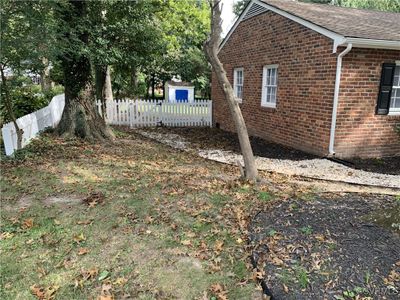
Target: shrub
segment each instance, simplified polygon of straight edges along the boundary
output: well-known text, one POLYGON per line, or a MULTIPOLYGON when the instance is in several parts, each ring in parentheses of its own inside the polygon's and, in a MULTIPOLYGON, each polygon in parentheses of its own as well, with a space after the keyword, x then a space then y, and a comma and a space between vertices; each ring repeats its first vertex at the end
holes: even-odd
MULTIPOLYGON (((48 105, 48 104, 54 96, 63 92, 63 86, 57 86, 51 90, 45 93, 41 93, 41 86, 32 84, 29 78, 23 77, 17 77, 9 80, 8 85, 12 102, 13 108, 14 113, 16 118, 18 118, 31 113, 44 107, 48 105)), ((6 123, 11 121, 4 104, 4 101, 2 101, 0 107, 0 113, 2 122, 6 123)), ((2 89, 1 97, 4 99, 4 90, 2 89)))

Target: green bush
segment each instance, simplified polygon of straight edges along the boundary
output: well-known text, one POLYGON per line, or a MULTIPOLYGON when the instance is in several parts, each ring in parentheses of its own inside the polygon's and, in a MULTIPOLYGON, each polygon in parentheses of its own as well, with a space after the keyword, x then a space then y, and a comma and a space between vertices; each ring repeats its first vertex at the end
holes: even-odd
MULTIPOLYGON (((40 85, 36 85, 32 84, 29 78, 25 77, 17 77, 11 79, 7 82, 10 93, 10 96, 12 100, 13 110, 16 118, 18 118, 31 113, 44 107, 48 105, 51 100, 55 95, 63 93, 63 86, 57 86, 51 90, 42 94, 40 85)), ((1 101, 0 108, 0 118, 3 123, 6 123, 11 121, 4 104, 4 101, 1 101)), ((1 96, 4 100, 4 90, 5 89, 1 88, 1 96)))

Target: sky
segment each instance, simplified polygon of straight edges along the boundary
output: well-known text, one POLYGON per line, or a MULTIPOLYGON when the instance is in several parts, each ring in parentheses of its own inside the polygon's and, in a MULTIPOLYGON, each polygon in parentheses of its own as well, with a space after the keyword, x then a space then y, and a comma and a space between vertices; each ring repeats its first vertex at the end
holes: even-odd
POLYGON ((238 1, 236 0, 222 0, 223 5, 221 17, 223 21, 222 26, 223 32, 223 36, 225 36, 233 24, 236 18, 235 14, 233 12, 233 4, 238 1))

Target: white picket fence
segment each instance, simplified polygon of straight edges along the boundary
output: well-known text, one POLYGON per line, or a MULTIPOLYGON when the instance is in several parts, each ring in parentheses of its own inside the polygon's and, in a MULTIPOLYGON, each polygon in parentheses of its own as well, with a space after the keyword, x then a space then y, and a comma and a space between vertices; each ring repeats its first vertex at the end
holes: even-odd
MULTIPOLYGON (((113 125, 126 125, 132 127, 141 127, 162 125, 176 127, 181 127, 208 126, 212 126, 212 100, 198 100, 190 103, 186 102, 172 103, 160 100, 143 100, 139 99, 135 100, 126 99, 122 100, 107 101, 106 105, 106 122, 113 125)), ((100 114, 102 113, 100 100, 96 103, 100 114)))
MULTIPOLYGON (((127 125, 133 127, 140 127, 164 125, 167 126, 212 126, 212 100, 200 100, 190 103, 171 103, 159 100, 116 100, 107 103, 106 118, 107 123, 114 125, 127 125)), ((62 94, 54 97, 46 107, 17 119, 18 127, 23 130, 22 147, 26 146, 32 138, 36 137, 40 132, 49 127, 55 128, 61 119, 65 104, 65 96, 62 94)), ((17 136, 14 124, 12 122, 5 124, 2 128, 2 133, 6 155, 12 155, 17 148, 17 136)), ((101 115, 101 106, 100 101, 97 101, 97 106, 101 115)))
MULTIPOLYGON (((37 111, 17 119, 18 127, 23 130, 22 147, 26 146, 30 141, 33 138, 39 134, 40 132, 49 127, 55 127, 60 121, 65 105, 65 99, 64 94, 54 96, 49 105, 37 111)), ((2 128, 2 133, 6 155, 12 155, 17 148, 17 136, 14 124, 11 122, 5 124, 2 128)))

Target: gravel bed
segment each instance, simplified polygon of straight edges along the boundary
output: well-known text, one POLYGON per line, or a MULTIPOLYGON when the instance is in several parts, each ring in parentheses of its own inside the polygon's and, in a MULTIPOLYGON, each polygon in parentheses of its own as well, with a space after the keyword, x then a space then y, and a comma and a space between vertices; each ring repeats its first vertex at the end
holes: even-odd
MULTIPOLYGON (((339 181, 348 183, 395 188, 400 188, 400 175, 393 175, 377 173, 354 169, 326 159, 320 158, 316 158, 297 160, 268 158, 256 156, 256 163, 259 170, 264 170, 296 176, 300 176, 333 181, 339 181)), ((229 151, 218 149, 206 149, 195 146, 180 135, 175 133, 169 133, 162 130, 155 129, 147 130, 140 129, 136 131, 146 137, 153 139, 177 149, 188 151, 196 151, 201 157, 223 163, 232 164, 236 164, 239 160, 243 165, 243 160, 242 155, 229 151)))

